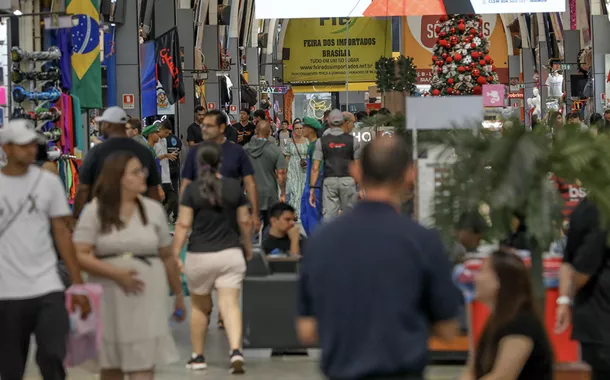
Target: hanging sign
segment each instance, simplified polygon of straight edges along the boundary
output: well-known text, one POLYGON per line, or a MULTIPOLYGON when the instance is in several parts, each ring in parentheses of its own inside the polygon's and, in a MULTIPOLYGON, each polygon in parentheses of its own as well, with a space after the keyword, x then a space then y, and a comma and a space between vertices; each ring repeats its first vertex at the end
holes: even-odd
POLYGON ((271 86, 269 87, 263 87, 261 91, 261 93, 266 94, 284 94, 288 91, 288 87, 284 86, 271 86))

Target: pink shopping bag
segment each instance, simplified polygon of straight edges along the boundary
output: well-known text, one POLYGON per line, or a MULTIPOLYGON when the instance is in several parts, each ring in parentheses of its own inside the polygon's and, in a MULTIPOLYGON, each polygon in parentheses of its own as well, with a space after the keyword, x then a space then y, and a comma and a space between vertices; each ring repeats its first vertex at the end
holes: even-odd
POLYGON ((98 284, 85 284, 83 285, 74 285, 67 289, 66 294, 66 305, 70 318, 70 330, 67 347, 67 354, 63 364, 67 367, 75 367, 89 360, 97 359, 102 337, 102 328, 100 316, 101 299, 103 292, 102 286, 98 284), (73 314, 70 310, 72 294, 82 295, 86 295, 89 299, 92 311, 86 320, 80 319, 80 311, 76 310, 73 314))

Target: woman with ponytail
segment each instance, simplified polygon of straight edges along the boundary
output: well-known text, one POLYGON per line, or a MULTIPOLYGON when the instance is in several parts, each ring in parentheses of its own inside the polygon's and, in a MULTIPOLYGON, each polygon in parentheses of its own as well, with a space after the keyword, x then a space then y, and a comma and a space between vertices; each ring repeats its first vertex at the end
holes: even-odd
POLYGON ((252 221, 246 197, 238 180, 221 176, 221 146, 212 142, 202 142, 198 148, 199 177, 187 185, 183 193, 177 222, 175 227, 173 252, 183 269, 191 295, 191 329, 192 355, 187 364, 187 368, 194 370, 201 370, 206 368, 204 349, 209 317, 212 306, 211 291, 216 288, 219 308, 224 320, 224 324, 229 342, 231 370, 234 373, 242 373, 244 360, 241 350, 242 332, 242 317, 239 304, 239 297, 246 269, 244 257, 249 260, 252 255, 252 221), (180 256, 189 232, 186 260, 183 264, 180 256))

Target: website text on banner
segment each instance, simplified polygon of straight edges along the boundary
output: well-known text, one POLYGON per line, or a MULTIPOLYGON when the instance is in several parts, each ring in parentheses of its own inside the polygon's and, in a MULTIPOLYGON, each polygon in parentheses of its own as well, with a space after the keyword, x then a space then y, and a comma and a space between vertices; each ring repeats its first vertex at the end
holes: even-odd
POLYGON ((321 0, 310 0, 306 1, 288 0, 255 0, 255 18, 260 19, 287 19, 333 17, 361 17, 414 16, 451 14, 467 14, 471 13, 484 14, 533 13, 566 12, 566 0, 426 0, 321 0))
POLYGON ((391 43, 387 42, 391 35, 391 23, 386 19, 358 18, 318 18, 293 20, 289 21, 284 43, 284 48, 288 59, 284 59, 284 83, 314 83, 318 82, 331 83, 335 82, 346 83, 346 64, 349 71, 348 82, 374 82, 376 77, 375 62, 382 56, 391 56, 391 43))

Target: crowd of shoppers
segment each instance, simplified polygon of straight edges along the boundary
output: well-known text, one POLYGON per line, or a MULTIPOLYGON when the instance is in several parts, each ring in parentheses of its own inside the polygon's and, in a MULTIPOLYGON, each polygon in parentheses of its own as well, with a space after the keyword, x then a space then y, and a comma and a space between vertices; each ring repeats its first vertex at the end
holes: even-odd
MULTIPOLYGON (((298 336, 305 345, 319 344, 322 349, 321 370, 330 379, 395 378, 423 380, 430 334, 449 342, 458 332, 457 318, 460 296, 451 279, 449 257, 437 233, 421 226, 398 211, 406 191, 412 190, 415 173, 409 148, 402 138, 382 137, 363 147, 350 133, 359 117, 333 109, 326 117, 327 130, 313 117, 282 126, 271 140, 272 128, 263 111, 255 113, 253 126, 244 115, 234 128, 223 112, 198 110, 187 139, 190 149, 183 166, 180 190, 176 180, 179 145, 168 119, 145 127, 117 107, 108 108, 97 120, 105 140, 91 149, 80 168, 80 181, 72 213, 66 201, 65 192, 56 174, 33 165, 40 137, 26 120, 15 120, 0 129, 0 140, 8 162, 0 171, 0 349, 0 379, 15 380, 23 378, 31 333, 37 337, 37 363, 45 380, 66 379, 63 365, 69 328, 63 293, 64 285, 57 269, 59 254, 74 285, 83 283, 81 271, 88 273, 88 282, 100 284, 104 290, 100 315, 104 331, 99 358, 102 380, 154 378, 155 369, 179 359, 167 320, 170 288, 174 296, 173 319, 185 320, 186 305, 179 273, 184 272, 191 299, 190 319, 192 352, 186 367, 195 370, 206 369, 205 340, 215 291, 230 347, 229 360, 231 373, 244 373, 240 295, 248 261, 253 255, 253 236, 263 225, 269 229, 261 244, 266 255, 285 254, 302 257, 298 286, 298 336), (311 218, 320 221, 322 211, 325 225, 315 234, 309 234, 311 218), (171 213, 176 219, 173 239, 167 218, 171 213), (226 128, 235 129, 237 138, 230 138, 226 128)), ((501 248, 487 259, 476 279, 477 298, 491 309, 491 315, 461 378, 466 379, 552 379, 553 352, 543 325, 535 309, 528 271, 514 250, 531 249, 522 215, 515 214, 514 229, 501 248)), ((563 331, 574 320, 574 337, 582 344, 583 359, 593 367, 593 380, 609 378, 607 320, 606 237, 594 204, 585 200, 573 213, 563 265, 557 316, 557 331, 563 331)), ((466 219, 460 221, 457 252, 476 250, 485 224, 466 219)), ((87 296, 75 295, 72 306, 85 319, 91 309, 87 296)))

